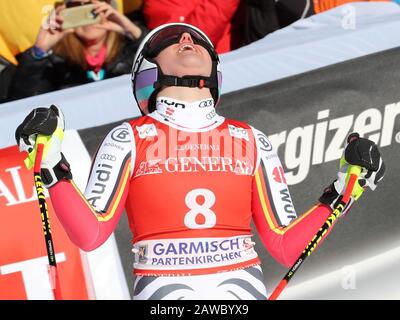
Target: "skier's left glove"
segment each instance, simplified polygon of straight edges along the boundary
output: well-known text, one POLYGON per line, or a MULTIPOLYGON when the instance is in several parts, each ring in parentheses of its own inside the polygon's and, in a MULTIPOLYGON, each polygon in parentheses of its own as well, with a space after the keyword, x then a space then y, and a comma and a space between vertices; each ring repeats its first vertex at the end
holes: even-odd
POLYGON ((374 191, 375 189, 384 176, 385 170, 385 166, 377 146, 373 141, 364 138, 360 138, 357 133, 352 133, 348 139, 348 143, 345 148, 342 156, 340 160, 340 166, 337 179, 325 189, 323 194, 319 199, 320 202, 328 205, 333 209, 340 203, 346 188, 350 175, 348 171, 350 165, 356 165, 362 168, 361 174, 355 184, 350 199, 348 203, 343 211, 342 216, 346 214, 354 203, 355 201, 359 199, 367 187, 374 191))
POLYGON ((28 156, 25 160, 25 164, 28 169, 32 168, 34 164, 37 151, 37 139, 38 135, 44 136, 45 141, 44 146, 43 156, 41 164, 41 176, 46 189, 52 186, 62 179, 72 179, 72 175, 70 170, 70 166, 61 151, 61 146, 64 136, 64 117, 62 111, 57 106, 53 105, 49 108, 40 107, 33 110, 16 129, 15 136, 20 152, 28 152, 28 156))

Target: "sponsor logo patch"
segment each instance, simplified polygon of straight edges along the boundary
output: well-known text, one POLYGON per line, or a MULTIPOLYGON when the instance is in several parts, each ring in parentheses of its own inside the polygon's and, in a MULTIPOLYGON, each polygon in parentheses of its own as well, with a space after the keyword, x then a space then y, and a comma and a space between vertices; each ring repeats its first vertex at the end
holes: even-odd
POLYGON ((257 136, 258 139, 261 144, 260 149, 268 152, 272 150, 272 146, 271 144, 265 135, 261 133, 260 132, 257 136))
POLYGON ((149 246, 145 245, 140 245, 138 249, 139 250, 138 253, 138 258, 139 262, 146 263, 147 261, 147 250, 148 252, 147 247, 149 246))
POLYGON ((249 141, 248 132, 246 129, 238 127, 232 125, 228 125, 229 132, 232 137, 235 137, 240 139, 244 139, 248 141, 249 141))
POLYGON ((126 143, 130 141, 130 135, 128 130, 123 128, 116 128, 111 134, 111 138, 115 141, 123 143, 126 143))
POLYGON ((213 106, 213 101, 212 99, 208 99, 208 100, 201 101, 199 105, 199 109, 200 108, 210 107, 213 106))
POLYGON ((154 124, 145 124, 141 126, 137 126, 136 128, 141 139, 145 139, 147 137, 152 137, 157 136, 157 130, 154 124))
POLYGON ((275 167, 273 170, 273 177, 276 182, 281 183, 282 183, 286 184, 286 180, 284 174, 283 168, 280 165, 279 167, 275 167))
POLYGON ((101 160, 103 160, 116 161, 116 156, 109 154, 102 154, 100 157, 101 160))

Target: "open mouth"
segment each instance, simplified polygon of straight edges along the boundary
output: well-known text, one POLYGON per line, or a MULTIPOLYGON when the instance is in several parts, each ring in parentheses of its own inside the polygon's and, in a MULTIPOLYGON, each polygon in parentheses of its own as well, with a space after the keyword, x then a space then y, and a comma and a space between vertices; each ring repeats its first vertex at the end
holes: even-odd
POLYGON ((178 53, 181 53, 185 51, 196 51, 196 50, 193 45, 189 44, 185 44, 181 46, 180 45, 180 49, 179 47, 178 53))

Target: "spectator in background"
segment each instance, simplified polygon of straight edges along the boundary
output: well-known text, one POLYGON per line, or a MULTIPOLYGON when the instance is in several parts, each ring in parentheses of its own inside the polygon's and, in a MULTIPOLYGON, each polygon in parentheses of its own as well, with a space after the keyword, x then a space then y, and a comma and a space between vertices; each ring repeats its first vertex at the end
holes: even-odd
POLYGON ((245 3, 239 0, 188 0, 184 1, 168 0, 143 0, 143 11, 146 22, 149 29, 153 29, 165 23, 180 22, 191 24, 203 30, 215 45, 216 51, 220 54, 240 47, 241 43, 241 27, 244 21, 243 10, 245 3))
POLYGON ((245 21, 245 27, 243 28, 242 45, 247 45, 264 37, 268 34, 280 28, 280 26, 276 9, 276 0, 246 0, 245 21))
POLYGON ((7 102, 9 88, 16 68, 13 62, 15 61, 14 57, 5 44, 4 40, 0 33, 0 103, 7 102))
MULTIPOLYGON (((357 2, 354 0, 241 0, 246 2, 245 15, 245 25, 243 29, 243 39, 242 46, 263 38, 270 33, 281 28, 288 26, 296 21, 324 11, 329 10, 337 6, 345 4, 349 4, 352 2, 357 2)), ((390 0, 357 0, 364 2, 390 2, 390 0)))
POLYGON ((96 7, 96 12, 100 14, 102 21, 98 24, 80 27, 74 29, 62 30, 61 26, 63 21, 60 12, 66 5, 59 6, 55 9, 53 17, 49 21, 49 27, 41 26, 35 45, 17 56, 19 64, 16 71, 10 94, 12 99, 17 99, 104 79, 130 73, 134 56, 141 40, 147 32, 144 28, 135 24, 117 10, 115 4, 111 5, 109 1, 88 0, 84 1, 69 0, 66 4, 75 2, 79 5, 92 2, 96 7))
POLYGON ((9 88, 13 78, 13 76, 15 72, 16 66, 11 63, 3 57, 0 54, 0 103, 6 102, 7 101, 9 88))
MULTIPOLYGON (((35 42, 37 35, 37 31, 41 23, 46 19, 46 15, 51 11, 55 4, 63 0, 14 0, 10 1, 0 0, 0 55, 16 65, 17 63, 14 57, 32 46, 35 42)), ((117 5, 120 13, 128 14, 136 11, 142 6, 142 0, 113 0, 117 5)))

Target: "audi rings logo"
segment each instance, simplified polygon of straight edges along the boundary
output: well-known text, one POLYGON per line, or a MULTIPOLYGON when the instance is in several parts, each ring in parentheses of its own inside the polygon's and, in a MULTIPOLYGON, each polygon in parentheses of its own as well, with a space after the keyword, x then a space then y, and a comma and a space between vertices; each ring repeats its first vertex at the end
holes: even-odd
POLYGON ((213 100, 211 99, 206 100, 202 101, 199 105, 199 108, 203 108, 212 106, 213 104, 213 100))
POLYGON ((206 115, 206 118, 209 120, 213 119, 217 114, 216 114, 215 110, 212 110, 211 112, 206 115))
POLYGON ((116 157, 114 155, 106 154, 102 154, 100 157, 101 160, 103 160, 116 161, 116 157))
POLYGON ((130 136, 129 131, 123 128, 117 128, 112 132, 111 137, 114 141, 120 142, 122 143, 126 143, 130 141, 130 136))

